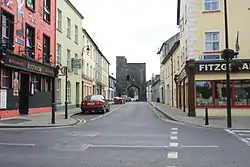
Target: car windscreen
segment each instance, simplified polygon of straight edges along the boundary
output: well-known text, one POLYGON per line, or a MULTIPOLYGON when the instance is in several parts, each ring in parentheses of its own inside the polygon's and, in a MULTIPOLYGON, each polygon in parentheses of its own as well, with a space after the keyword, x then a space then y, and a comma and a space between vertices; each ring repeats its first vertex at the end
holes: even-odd
POLYGON ((83 99, 86 100, 101 100, 100 96, 94 96, 96 95, 92 96, 94 95, 90 96, 87 96, 83 99))

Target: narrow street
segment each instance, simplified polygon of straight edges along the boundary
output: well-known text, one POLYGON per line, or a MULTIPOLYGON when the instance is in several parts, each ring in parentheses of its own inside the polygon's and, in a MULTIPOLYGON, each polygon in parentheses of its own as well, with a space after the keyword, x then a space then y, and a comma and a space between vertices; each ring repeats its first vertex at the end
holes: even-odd
MULTIPOLYGON (((133 102, 114 108, 111 112, 106 115, 98 117, 95 119, 87 119, 87 123, 77 127, 66 128, 23 130, 10 130, 0 131, 0 167, 85 167, 202 167, 248 167, 249 163, 250 147, 234 135, 223 129, 203 128, 197 126, 174 122, 167 120, 148 103, 140 102, 133 102)), ((86 117, 90 118, 92 116, 79 116, 80 117, 86 117)))

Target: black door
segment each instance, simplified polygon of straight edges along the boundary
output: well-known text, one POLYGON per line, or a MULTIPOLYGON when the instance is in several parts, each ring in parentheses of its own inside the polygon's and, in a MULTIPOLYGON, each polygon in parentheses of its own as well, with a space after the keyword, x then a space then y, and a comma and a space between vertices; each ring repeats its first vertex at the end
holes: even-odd
POLYGON ((29 106, 29 75, 27 74, 21 73, 21 81, 20 86, 19 103, 19 111, 21 115, 26 115, 28 114, 29 106))

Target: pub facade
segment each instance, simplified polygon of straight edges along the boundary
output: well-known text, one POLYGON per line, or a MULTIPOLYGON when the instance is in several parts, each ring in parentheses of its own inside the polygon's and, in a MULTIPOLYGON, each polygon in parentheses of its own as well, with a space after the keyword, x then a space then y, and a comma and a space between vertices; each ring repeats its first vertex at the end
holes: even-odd
MULTIPOLYGON (((205 108, 208 108, 210 116, 226 116, 227 99, 226 76, 226 65, 224 60, 203 61, 199 60, 188 60, 184 69, 177 75, 175 75, 175 82, 177 90, 176 103, 177 101, 177 107, 181 109, 185 112, 188 112, 190 116, 204 116, 204 112, 205 108)), ((232 115, 239 116, 250 116, 250 77, 249 73, 250 69, 250 59, 239 59, 244 65, 237 71, 232 71, 232 69, 230 73, 231 83, 231 101, 232 115)))
POLYGON ((18 1, 13 1, 9 4, 7 0, 1 3, 1 19, 2 23, 1 30, 1 48, 0 57, 1 61, 0 70, 0 119, 14 116, 31 114, 43 112, 50 112, 52 109, 52 86, 52 81, 55 77, 55 36, 56 38, 55 29, 55 20, 56 6, 55 1, 48 0, 26 1, 26 0, 22 3, 18 1))

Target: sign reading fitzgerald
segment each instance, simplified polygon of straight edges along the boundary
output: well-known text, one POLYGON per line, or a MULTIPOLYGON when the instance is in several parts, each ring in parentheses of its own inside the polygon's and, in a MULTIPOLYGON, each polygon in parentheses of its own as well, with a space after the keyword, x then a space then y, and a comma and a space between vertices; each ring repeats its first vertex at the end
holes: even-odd
MULTIPOLYGON (((196 62, 196 66, 197 72, 219 72, 226 71, 226 65, 224 61, 220 61, 222 62, 196 62)), ((250 71, 250 60, 246 61, 242 61, 243 63, 243 67, 238 71, 250 71)))

